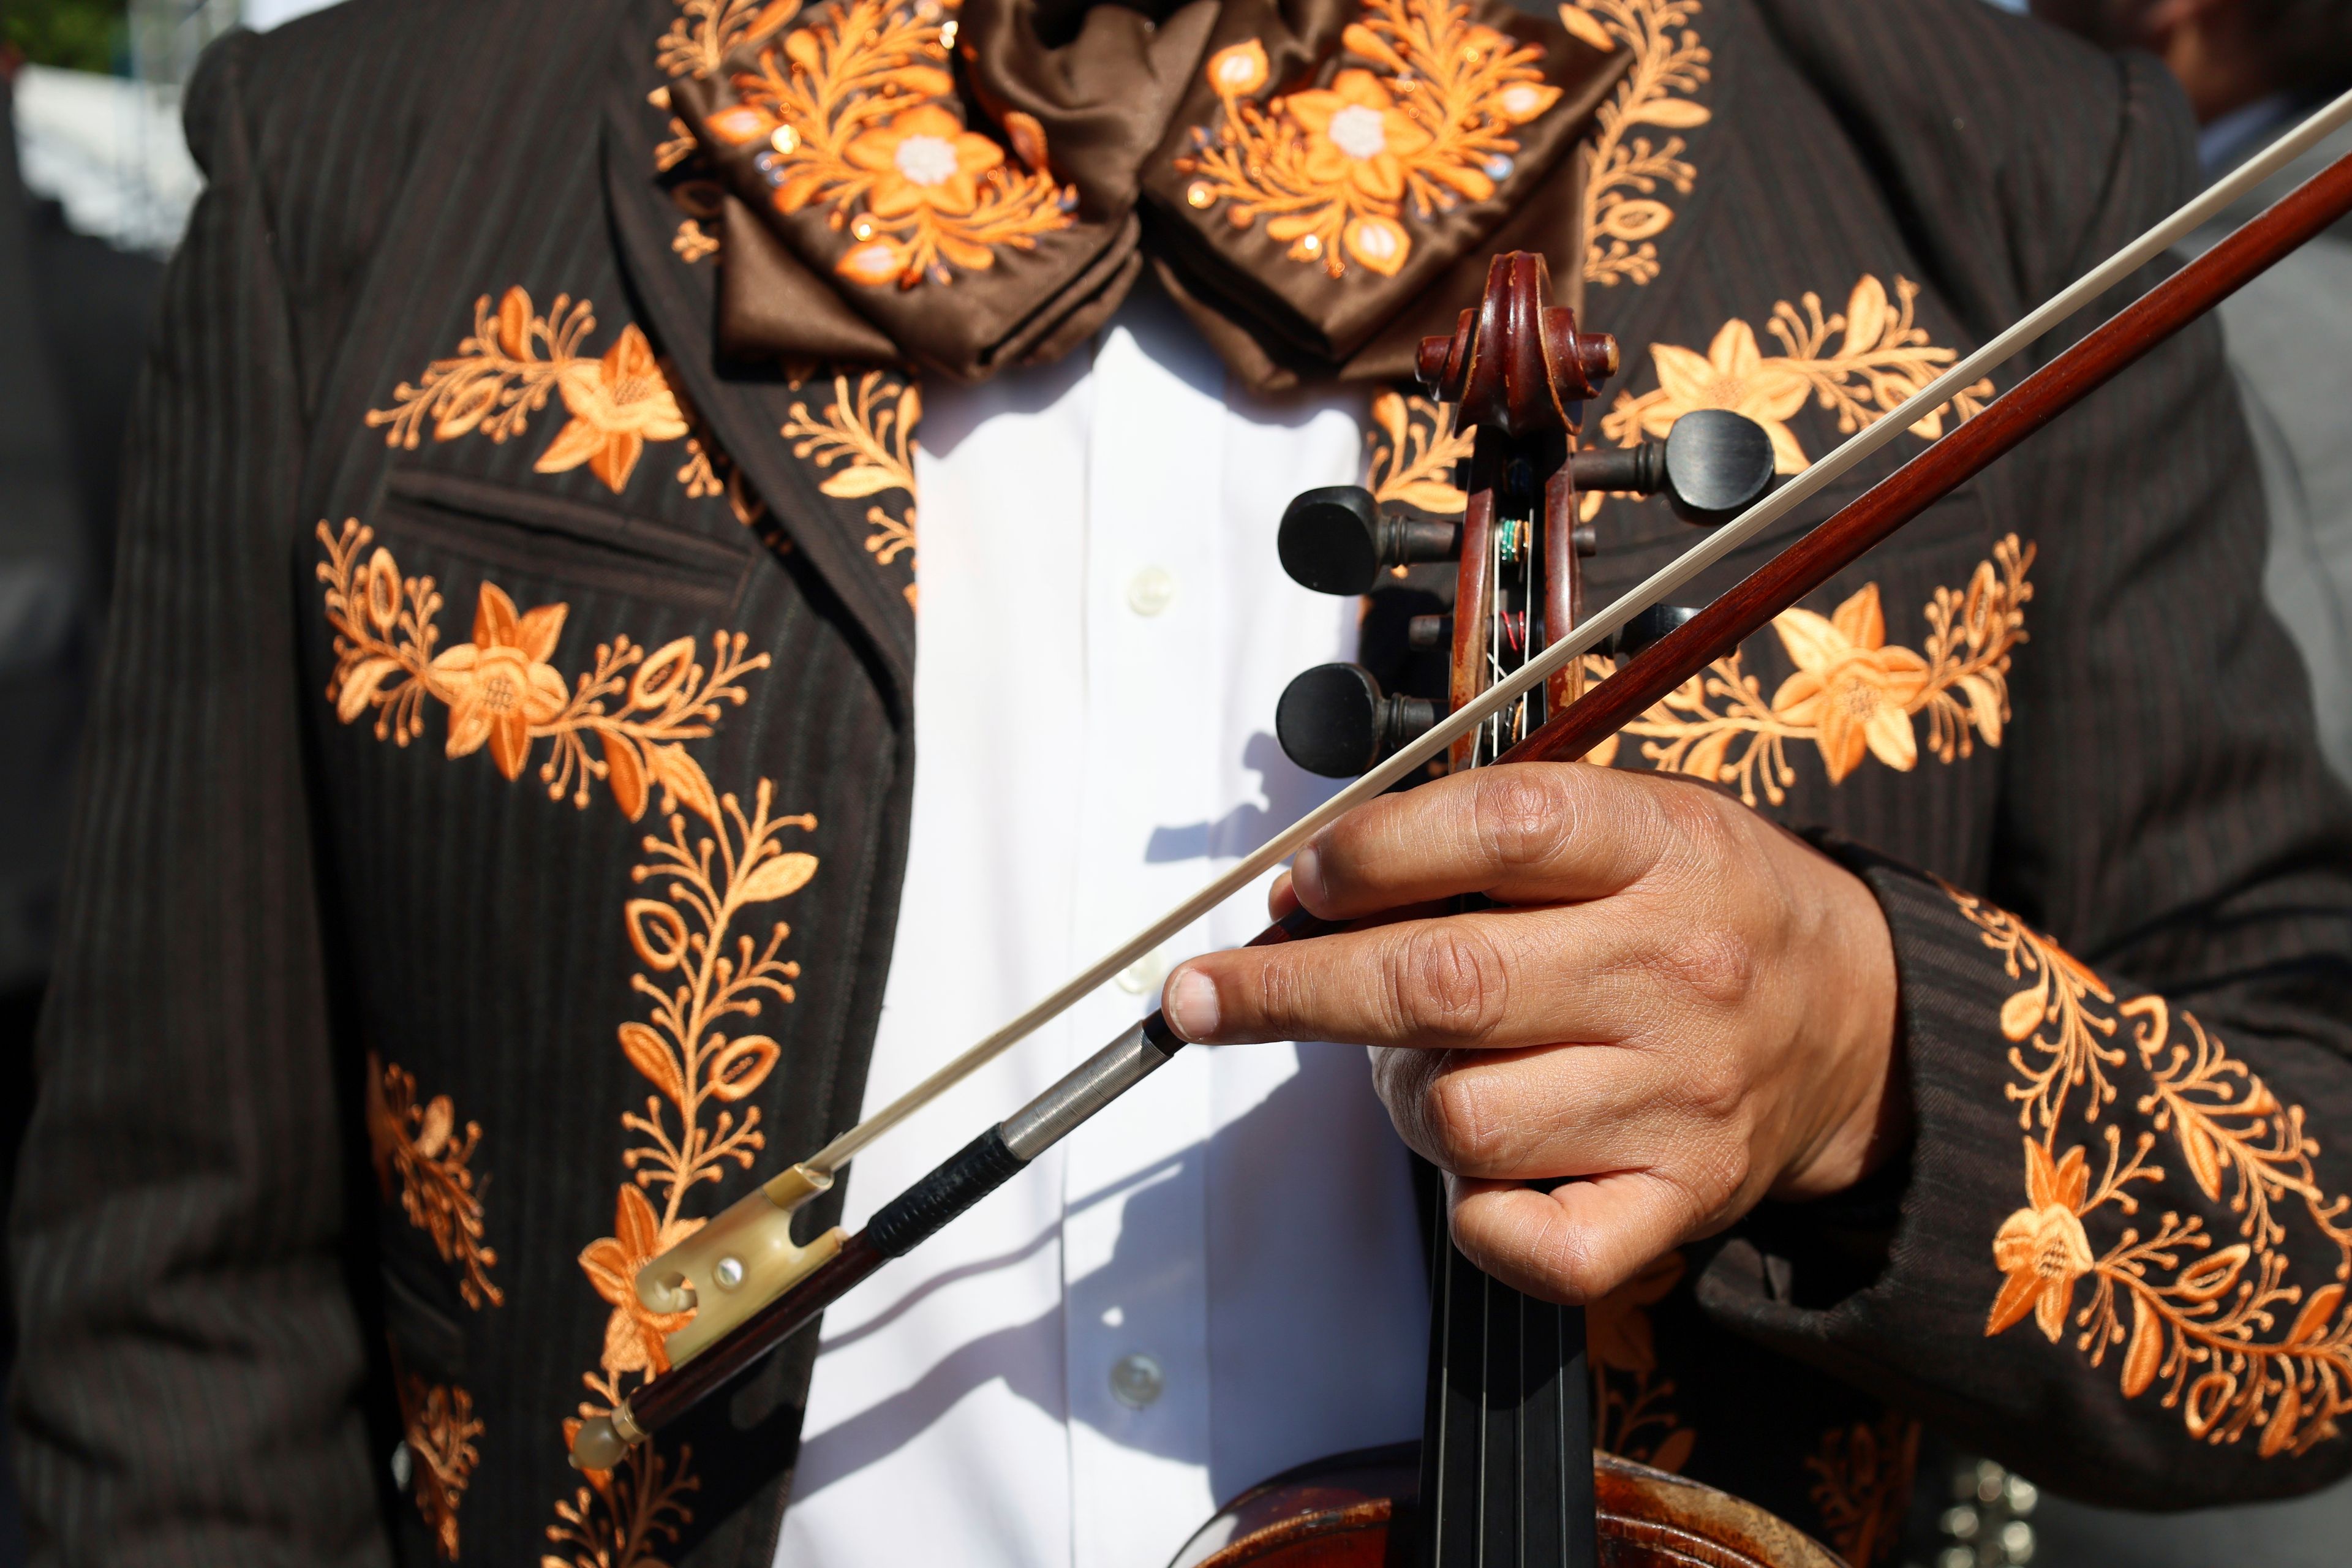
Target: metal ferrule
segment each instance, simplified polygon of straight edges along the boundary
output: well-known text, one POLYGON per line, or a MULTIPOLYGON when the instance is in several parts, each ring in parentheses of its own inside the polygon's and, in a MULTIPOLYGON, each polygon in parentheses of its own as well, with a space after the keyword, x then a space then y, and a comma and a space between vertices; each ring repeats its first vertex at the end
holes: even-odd
POLYGON ((1184 1042, 1167 1030, 1156 1013, 1122 1034, 1000 1125, 1004 1144, 1025 1164, 1165 1063, 1184 1042))

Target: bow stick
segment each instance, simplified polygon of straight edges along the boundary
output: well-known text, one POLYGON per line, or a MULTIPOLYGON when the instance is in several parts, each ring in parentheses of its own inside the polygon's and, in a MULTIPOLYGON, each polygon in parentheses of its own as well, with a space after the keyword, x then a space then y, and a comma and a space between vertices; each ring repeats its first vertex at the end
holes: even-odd
MULTIPOLYGON (((792 1213, 823 1190, 863 1147, 1295 852, 1320 827, 1386 790, 1748 541, 1780 521, 1928 414, 2102 296, 2351 120, 2349 91, 1849 439, 1273 838, 1145 930, 869 1118, 732 1207, 639 1273, 636 1289, 649 1309, 697 1313, 667 1343, 674 1366, 578 1432, 572 1462, 601 1470, 760 1359, 892 1258, 904 1255, 1168 1060, 1185 1044, 1157 1010, 890 1202, 854 1237, 837 1226, 804 1247, 789 1239, 792 1213)), ((1580 758, 1927 508, 2352 209, 2352 154, 2347 154, 2189 264, 1795 542, 1507 751, 1502 763, 1580 758)), ((1252 939, 1255 946, 1303 939, 1334 930, 1300 909, 1252 939)), ((1448 340, 1431 339, 1423 357, 1442 360, 1448 340)))

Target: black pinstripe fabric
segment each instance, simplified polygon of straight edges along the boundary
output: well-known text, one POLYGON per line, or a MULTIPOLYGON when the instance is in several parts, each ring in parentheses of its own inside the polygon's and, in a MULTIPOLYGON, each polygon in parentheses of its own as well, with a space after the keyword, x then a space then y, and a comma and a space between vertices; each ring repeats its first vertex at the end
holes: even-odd
MULTIPOLYGON (((562 1510, 606 1521, 622 1506, 565 1467, 562 1423, 600 1396, 582 1377, 620 1355, 583 1251, 615 1236, 649 1083, 615 1036, 649 1005, 628 914, 662 810, 631 822, 599 779, 583 807, 543 779, 544 742, 510 782, 485 752, 447 757, 442 712, 404 746, 337 715, 316 527, 363 523, 407 575, 436 579, 443 649, 467 640, 483 584, 566 615, 546 660, 569 680, 608 647, 738 632, 770 662, 687 748, 715 787, 750 808, 763 780, 817 872, 781 904, 795 994, 758 1016, 776 1066, 730 1114, 759 1113, 763 1164, 813 1145, 855 1113, 887 966, 907 829, 912 615, 866 545, 866 502, 830 498, 780 430, 812 386, 712 354, 714 267, 672 251, 680 212, 651 174, 667 0, 366 0, 215 51, 191 96, 190 133, 212 182, 178 263, 138 424, 118 613, 75 842, 65 952, 41 1046, 42 1090, 12 1230, 26 1345, 16 1404, 27 1500, 44 1562, 180 1565, 583 1557, 562 1510), (688 448, 656 434, 620 485, 585 466, 540 472, 568 405, 552 395, 511 438, 425 429, 412 450, 369 425, 510 289, 593 304, 592 356, 634 324, 768 514, 756 531, 680 480, 688 448), (482 1130, 469 1155, 498 1305, 377 1184, 362 1111, 372 1056, 482 1130), (478 1429, 448 1531, 393 1484, 401 1379, 466 1393, 478 1429)), ((2001 743, 1900 772, 1871 760, 1837 785, 1800 744, 1777 816, 1895 858, 1871 872, 1895 930, 1922 1140, 1879 1264, 1829 1245, 1852 1215, 1777 1210, 1688 1252, 1684 1285, 1648 1310, 1655 1385, 1670 1384, 1685 1468, 1832 1535, 1842 1528, 1813 1458, 1900 1401, 2052 1481, 2110 1500, 2187 1502, 2315 1485, 2347 1464, 2342 1438, 2273 1457, 2188 1436, 2179 1413, 2031 1325, 1987 1339, 1993 1233, 2024 1200, 1999 1007, 2016 984, 1926 871, 2011 908, 2133 991, 2164 992, 2312 1117, 2321 1185, 2346 1192, 2352 837, 2314 748, 2293 651, 2259 606, 2262 520, 2247 448, 2211 331, 2191 332, 1855 567, 1814 608, 1877 584, 1892 641, 1918 646, 1922 608, 2017 531, 2039 550, 2001 743)), ((1733 317, 1765 331, 1777 300, 1839 307, 1864 275, 1918 285, 1916 324, 1934 344, 1963 349, 2009 321, 2181 197, 2195 178, 2185 116, 2151 62, 2123 66, 1970 0, 1707 0, 1692 22, 1714 57, 1654 282, 1590 288, 1587 322, 1625 341, 1629 390, 1654 386, 1649 344, 1705 348, 1733 317)), ((603 1559, 765 1566, 773 1552, 812 1350, 810 1336, 660 1452, 674 1506, 603 1559)), ((1611 506, 1591 591, 1604 599, 1685 541, 1663 507, 1611 506)), ((2143 1201, 2234 1224, 2177 1170, 2143 1201)), ((1810 454, 1835 441, 1836 412, 1814 403, 1788 420, 1810 454)), ((1792 668, 1769 636, 1745 653, 1767 695, 1792 668)), ((749 1180, 730 1164, 679 1213, 711 1214, 749 1180)), ((2296 1277, 2328 1278, 2335 1259, 2304 1249, 2296 1277)), ((1777 542, 1725 563, 1719 587, 1777 542)))

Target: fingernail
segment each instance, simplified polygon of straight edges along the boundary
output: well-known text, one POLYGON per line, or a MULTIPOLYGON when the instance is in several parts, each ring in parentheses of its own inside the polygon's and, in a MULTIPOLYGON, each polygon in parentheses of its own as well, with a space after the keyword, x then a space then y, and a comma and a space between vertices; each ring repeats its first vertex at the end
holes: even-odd
POLYGON ((1180 970, 1168 985, 1163 1005, 1171 1027, 1187 1041, 1199 1042, 1212 1036, 1217 1028, 1220 1012, 1216 986, 1207 976, 1193 969, 1180 970))
POLYGON ((1301 903, 1311 910, 1323 902, 1325 891, 1319 863, 1319 853, 1315 844, 1311 842, 1295 855, 1292 867, 1292 886, 1301 903))

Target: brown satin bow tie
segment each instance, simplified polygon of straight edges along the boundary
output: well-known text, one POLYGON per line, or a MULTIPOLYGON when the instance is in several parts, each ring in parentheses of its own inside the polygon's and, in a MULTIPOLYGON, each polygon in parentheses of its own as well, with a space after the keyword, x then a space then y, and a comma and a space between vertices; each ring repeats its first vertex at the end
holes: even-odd
POLYGON ((730 355, 902 363, 971 382, 1013 364, 1051 362, 1095 333, 1149 264, 1243 383, 1264 392, 1311 379, 1402 379, 1422 335, 1447 331, 1497 247, 1580 254, 1575 140, 1626 62, 1601 34, 1523 15, 1497 0, 1192 0, 1159 23, 1120 4, 1093 5, 1057 42, 1033 0, 834 0, 778 20, 737 47, 713 76, 674 83, 671 99, 727 185, 719 342, 730 355))

